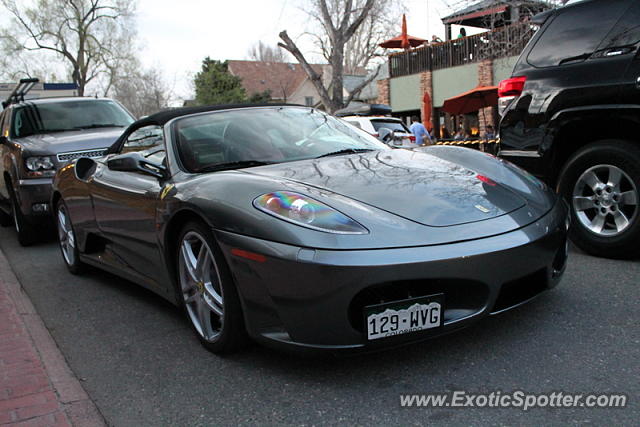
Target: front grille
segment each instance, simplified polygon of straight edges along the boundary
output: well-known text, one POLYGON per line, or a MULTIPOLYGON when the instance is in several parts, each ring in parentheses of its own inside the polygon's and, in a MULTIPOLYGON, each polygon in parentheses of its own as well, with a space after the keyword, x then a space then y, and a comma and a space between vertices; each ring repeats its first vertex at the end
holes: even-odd
POLYGON ((371 305, 396 301, 442 293, 444 294, 444 318, 445 322, 456 320, 478 313, 485 307, 489 294, 488 288, 484 283, 462 279, 427 279, 423 280, 415 280, 388 282, 368 287, 359 292, 350 303, 348 315, 351 324, 354 329, 361 331, 365 330, 364 317, 364 307, 371 305))
POLYGON ((66 162, 74 160, 80 158, 84 157, 93 158, 101 157, 105 155, 107 150, 106 148, 101 148, 103 149, 87 150, 70 152, 62 153, 58 154, 57 157, 58 161, 62 162, 66 162))

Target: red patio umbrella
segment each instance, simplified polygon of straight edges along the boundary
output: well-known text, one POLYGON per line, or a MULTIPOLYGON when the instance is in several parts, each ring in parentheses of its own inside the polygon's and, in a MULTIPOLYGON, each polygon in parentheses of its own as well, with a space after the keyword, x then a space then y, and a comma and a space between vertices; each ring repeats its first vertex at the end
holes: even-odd
POLYGON ((497 106, 498 100, 497 86, 480 86, 451 98, 445 100, 442 109, 446 112, 457 115, 462 114, 466 114, 486 108, 486 107, 497 106))
POLYGON ((442 110, 451 114, 459 115, 460 114, 467 114, 476 111, 482 110, 483 117, 486 123, 484 108, 493 106, 497 106, 498 100, 498 86, 480 86, 471 90, 446 100, 443 105, 442 110))
POLYGON ((402 29, 402 33, 401 35, 385 41, 379 45, 384 48, 395 49, 407 49, 410 47, 416 47, 424 44, 427 40, 412 36, 407 34, 407 29, 406 18, 403 13, 402 29))

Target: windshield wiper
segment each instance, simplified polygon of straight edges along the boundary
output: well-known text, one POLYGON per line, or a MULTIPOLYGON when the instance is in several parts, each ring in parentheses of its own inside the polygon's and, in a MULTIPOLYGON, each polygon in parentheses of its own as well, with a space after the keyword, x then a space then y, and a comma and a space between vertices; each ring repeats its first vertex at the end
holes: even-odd
POLYGON ((236 169, 259 166, 268 165, 274 162, 269 162, 254 160, 242 160, 244 161, 239 161, 223 163, 212 165, 197 169, 196 172, 200 173, 207 172, 211 172, 223 170, 236 169))
POLYGON ((124 127, 124 125, 122 125, 110 123, 111 124, 95 124, 84 126, 80 126, 76 128, 78 129, 90 129, 97 128, 116 127, 124 127))
POLYGON ((362 148, 347 148, 349 149, 345 149, 332 152, 321 155, 316 157, 316 158, 320 158, 334 156, 349 154, 361 153, 364 152, 375 151, 374 149, 362 148))
POLYGON ((28 135, 24 136, 36 135, 53 133, 64 132, 76 131, 79 129, 77 128, 62 128, 58 129, 47 129, 37 130, 28 135))

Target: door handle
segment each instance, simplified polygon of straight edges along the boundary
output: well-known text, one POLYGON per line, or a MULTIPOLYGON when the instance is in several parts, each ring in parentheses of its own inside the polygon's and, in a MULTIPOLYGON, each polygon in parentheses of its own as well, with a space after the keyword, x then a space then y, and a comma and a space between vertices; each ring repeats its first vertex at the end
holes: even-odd
POLYGON ((640 89, 640 75, 638 78, 637 76, 636 84, 636 88, 639 89, 640 89))

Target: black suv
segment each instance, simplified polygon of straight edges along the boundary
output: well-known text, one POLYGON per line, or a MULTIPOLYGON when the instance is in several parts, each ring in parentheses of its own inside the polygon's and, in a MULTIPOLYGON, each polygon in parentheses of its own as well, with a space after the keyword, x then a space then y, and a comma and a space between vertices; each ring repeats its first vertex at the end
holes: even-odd
POLYGON ((40 225, 49 225, 51 218, 50 198, 52 181, 56 171, 80 157, 101 157, 134 119, 118 102, 104 98, 84 98, 78 97, 33 99, 25 101, 24 96, 37 80, 26 79, 21 81, 7 101, 3 102, 4 110, 0 112, 0 226, 14 224, 20 244, 25 246, 37 240, 40 225))
POLYGON ((517 61, 511 78, 501 82, 499 88, 501 119, 500 130, 501 145, 499 155, 523 167, 555 187, 571 205, 572 217, 571 235, 574 243, 589 253, 607 257, 630 257, 640 253, 640 60, 640 0, 586 0, 535 16, 532 23, 541 26, 517 61))

